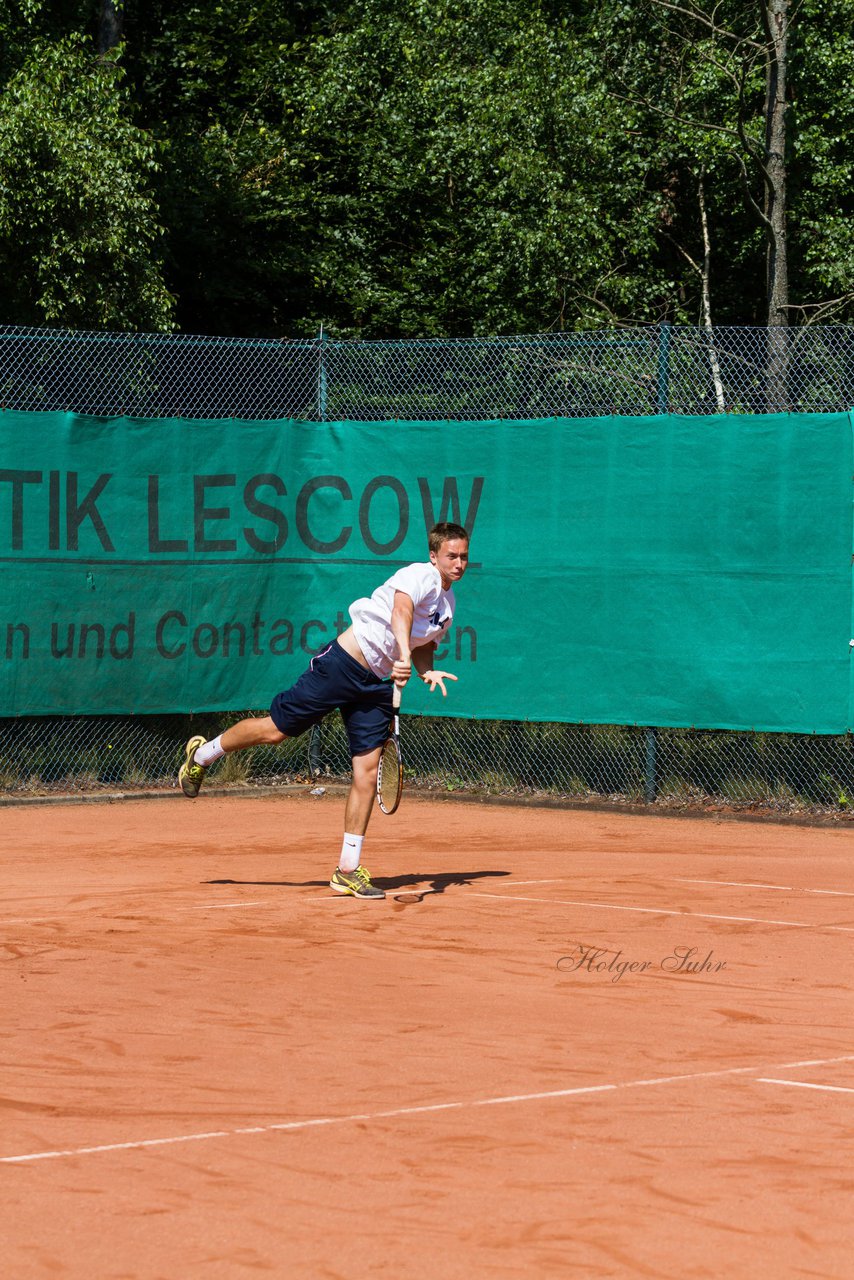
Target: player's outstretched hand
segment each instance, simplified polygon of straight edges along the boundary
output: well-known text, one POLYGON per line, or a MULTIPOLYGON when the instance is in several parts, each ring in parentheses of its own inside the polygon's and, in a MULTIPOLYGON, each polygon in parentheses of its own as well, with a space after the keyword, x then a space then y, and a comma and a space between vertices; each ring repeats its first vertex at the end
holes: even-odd
POLYGON ((458 677, 454 674, 442 671, 430 670, 423 673, 422 679, 429 685, 431 694, 438 685, 441 690, 443 696, 447 696, 447 692, 444 681, 447 679, 457 681, 458 677))

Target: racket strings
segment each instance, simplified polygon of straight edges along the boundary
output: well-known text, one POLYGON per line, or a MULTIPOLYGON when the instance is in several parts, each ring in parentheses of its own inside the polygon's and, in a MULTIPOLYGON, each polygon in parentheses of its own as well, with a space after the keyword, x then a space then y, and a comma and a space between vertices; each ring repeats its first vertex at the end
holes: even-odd
POLYGON ((402 788, 403 776, 402 764, 396 743, 393 739, 389 739, 384 746, 380 759, 378 770, 378 798, 382 809, 386 812, 393 812, 399 802, 402 788))

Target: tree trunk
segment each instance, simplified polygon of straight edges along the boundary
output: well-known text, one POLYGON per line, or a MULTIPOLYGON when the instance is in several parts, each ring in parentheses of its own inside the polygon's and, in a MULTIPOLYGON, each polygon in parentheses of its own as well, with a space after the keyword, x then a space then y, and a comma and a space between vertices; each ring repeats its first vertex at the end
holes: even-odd
POLYGON ((123 37, 124 15, 124 0, 101 0, 98 34, 98 50, 101 57, 107 55, 121 43, 123 37))
POLYGON ((786 143, 787 139, 787 54, 789 15, 789 0, 763 0, 764 20, 767 41, 766 66, 765 149, 765 212, 767 220, 767 292, 769 339, 767 378, 767 406, 770 411, 782 411, 788 408, 788 366, 789 282, 788 278, 786 185, 787 173, 786 143))
POLYGON ((705 197, 704 174, 702 170, 698 179, 698 203, 704 251, 701 273, 703 323, 706 331, 709 347, 709 355, 718 412, 723 413, 726 408, 723 384, 715 342, 711 303, 711 243, 705 197))
POLYGON ((788 298, 786 179, 787 79, 788 0, 766 0, 765 11, 768 48, 766 68, 766 126, 765 130, 766 176, 765 212, 769 222, 769 236, 767 258, 768 303, 768 325, 784 325, 788 323, 788 298))

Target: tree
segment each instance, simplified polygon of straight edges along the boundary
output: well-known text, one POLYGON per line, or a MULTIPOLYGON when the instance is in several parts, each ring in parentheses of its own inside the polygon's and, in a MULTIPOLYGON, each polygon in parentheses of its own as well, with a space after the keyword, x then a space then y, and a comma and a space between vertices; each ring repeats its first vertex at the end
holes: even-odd
POLYGON ((702 174, 704 194, 711 185, 729 186, 734 171, 738 175, 745 207, 762 230, 765 249, 765 321, 773 326, 789 324, 788 219, 787 184, 790 147, 788 82, 790 21, 789 0, 727 0, 715 5, 696 0, 648 0, 639 10, 632 34, 643 28, 643 37, 626 40, 617 33, 612 69, 617 94, 661 121, 661 134, 672 157, 678 155, 698 179, 702 174))
POLYGON ((849 0, 802 0, 791 57, 795 88, 792 109, 796 146, 790 161, 790 259, 796 287, 790 303, 790 314, 808 324, 854 318, 854 154, 850 145, 854 132, 854 100, 849 87, 851 66, 854 62, 854 31, 849 0))
POLYGON ((281 89, 285 114, 282 155, 273 188, 310 227, 310 318, 363 336, 508 332, 600 325, 633 313, 636 318, 656 319, 665 282, 658 275, 652 198, 645 186, 645 169, 618 109, 602 87, 598 53, 565 18, 553 19, 546 7, 509 0, 453 0, 439 7, 427 0, 361 0, 350 5, 331 31, 314 37, 281 89))
POLYGON ((846 88, 854 47, 848 0, 800 0, 796 24, 787 0, 584 0, 312 0, 196 0, 177 6, 164 0, 0 0, 0 258, 4 317, 36 322, 129 325, 251 335, 316 334, 319 324, 350 335, 461 335, 640 323, 771 324, 784 344, 786 325, 854 315, 854 100, 846 88))
POLYGON ((120 45, 123 37, 125 0, 101 0, 98 37, 98 51, 102 57, 110 53, 120 45))
POLYGON ((144 5, 128 2, 125 27, 127 68, 139 122, 156 138, 161 162, 152 180, 165 231, 163 252, 170 287, 175 295, 179 325, 186 331, 274 337, 287 332, 306 309, 307 256, 316 215, 300 188, 305 176, 289 152, 283 130, 282 84, 298 77, 305 44, 317 22, 326 24, 335 5, 299 0, 284 6, 280 0, 227 0, 178 6, 159 0, 144 5))
POLYGON ((790 0, 762 0, 760 5, 765 41, 762 53, 765 69, 765 128, 763 153, 751 142, 749 149, 763 179, 764 197, 761 218, 767 232, 767 286, 769 326, 789 325, 789 311, 787 172, 788 134, 787 119, 789 108, 788 92, 790 0))
POLYGON ((39 40, 32 43, 22 64, 7 83, 0 108, 0 292, 5 314, 24 324, 50 323, 92 328, 166 328, 171 324, 172 301, 161 277, 157 249, 160 227, 148 185, 156 164, 152 139, 128 122, 122 72, 117 65, 99 62, 85 36, 73 35, 54 42, 39 40))

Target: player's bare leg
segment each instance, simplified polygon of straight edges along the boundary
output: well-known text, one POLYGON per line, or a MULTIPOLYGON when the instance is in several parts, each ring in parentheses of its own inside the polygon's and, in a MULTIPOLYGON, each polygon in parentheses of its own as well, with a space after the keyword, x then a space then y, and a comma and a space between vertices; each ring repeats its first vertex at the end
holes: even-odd
POLYGON ((363 898, 381 899, 385 896, 384 892, 373 885, 365 868, 360 865, 362 844, 369 822, 376 793, 376 775, 382 748, 378 747, 366 753, 354 756, 352 760, 352 779, 345 808, 345 832, 339 864, 330 882, 330 886, 337 892, 363 898))
POLYGON ((287 735, 283 734, 275 725, 270 715, 263 717, 245 719, 228 728, 220 737, 222 748, 226 754, 253 746, 265 744, 277 744, 283 741, 287 735))
POLYGON ((216 760, 229 753, 262 744, 279 744, 286 736, 276 726, 270 716, 243 719, 209 743, 200 735, 192 736, 186 745, 184 762, 179 770, 178 780, 184 794, 190 798, 197 796, 203 782, 207 768, 216 760))
POLYGON ((375 800, 377 771, 382 748, 378 747, 372 751, 352 757, 352 779, 345 809, 345 830, 362 836, 366 833, 375 800))

